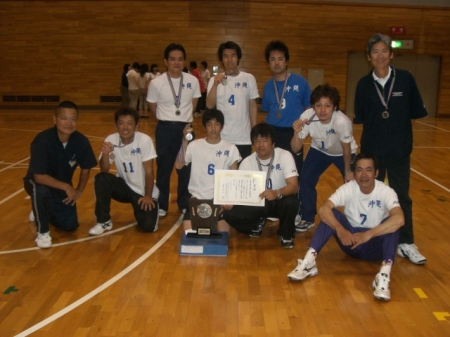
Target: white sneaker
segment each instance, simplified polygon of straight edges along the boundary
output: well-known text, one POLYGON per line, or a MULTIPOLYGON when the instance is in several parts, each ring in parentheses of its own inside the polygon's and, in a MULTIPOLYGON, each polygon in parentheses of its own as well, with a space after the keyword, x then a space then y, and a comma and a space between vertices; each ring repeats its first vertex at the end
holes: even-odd
POLYGON ((389 284, 390 280, 387 274, 382 273, 378 273, 375 278, 373 282, 372 286, 374 290, 374 297, 381 300, 390 300, 390 291, 389 284))
POLYGON ((295 226, 299 225, 301 221, 301 217, 298 213, 295 218, 295 226))
POLYGON ((103 233, 108 230, 110 230, 114 227, 110 219, 109 221, 108 221, 104 223, 98 223, 93 227, 89 230, 89 234, 92 235, 99 235, 103 233))
POLYGON ((414 244, 409 244, 403 243, 405 244, 400 244, 398 245, 397 254, 402 257, 407 257, 412 263, 417 264, 425 264, 427 260, 419 251, 417 246, 414 244))
POLYGON ((35 217, 33 211, 31 211, 29 215, 29 220, 30 222, 34 222, 35 221, 35 217))
POLYGON ((167 211, 162 209, 159 209, 158 214, 160 219, 161 218, 162 218, 166 216, 167 215, 167 211))
POLYGON ((52 244, 52 239, 49 233, 51 232, 46 232, 48 233, 38 233, 37 237, 35 241, 38 247, 41 248, 51 248, 52 244))
POLYGON ((287 275, 288 278, 292 280, 303 280, 309 276, 314 276, 318 274, 318 270, 315 262, 313 266, 307 266, 306 260, 298 259, 298 266, 291 272, 287 275))

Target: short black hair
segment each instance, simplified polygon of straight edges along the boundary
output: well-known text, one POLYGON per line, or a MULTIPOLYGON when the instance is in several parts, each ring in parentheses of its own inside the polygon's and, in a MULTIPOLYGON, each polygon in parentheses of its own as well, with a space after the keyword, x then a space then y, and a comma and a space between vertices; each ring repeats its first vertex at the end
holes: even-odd
POLYGON ((236 43, 232 41, 228 41, 224 43, 223 43, 219 46, 218 53, 219 60, 222 62, 223 56, 223 52, 226 48, 227 49, 235 50, 238 58, 238 64, 242 56, 242 52, 240 46, 236 43))
POLYGON ((271 137, 272 143, 275 143, 276 139, 276 132, 274 127, 273 126, 266 123, 259 123, 254 126, 251 130, 251 135, 250 133, 252 144, 254 144, 254 141, 258 136, 267 138, 271 137))
POLYGON ((79 113, 77 105, 71 101, 65 100, 67 101, 64 101, 60 102, 55 111, 55 116, 58 116, 60 112, 60 110, 65 108, 66 109, 72 109, 76 110, 78 116, 79 113))
POLYGON ((137 69, 141 68, 140 67, 140 66, 139 62, 133 62, 132 67, 132 68, 137 69))
POLYGON ((128 64, 124 64, 123 67, 124 72, 128 72, 130 65, 131 64, 126 63, 128 64))
POLYGON ((284 54, 286 61, 289 61, 290 56, 289 55, 289 50, 286 44, 283 42, 279 40, 273 40, 266 46, 265 53, 265 57, 267 62, 269 62, 270 54, 273 51, 278 51, 284 54))
POLYGON ((357 154, 354 159, 352 165, 352 171, 355 172, 356 166, 358 161, 365 159, 367 159, 372 160, 374 165, 374 169, 377 170, 379 169, 379 165, 377 157, 374 154, 370 153, 366 153, 362 152, 362 153, 357 154))
POLYGON ((137 125, 139 121, 139 116, 138 112, 134 109, 129 107, 121 107, 116 111, 114 115, 115 123, 117 123, 120 116, 124 116, 129 115, 133 117, 135 121, 136 126, 137 125))
POLYGON ((339 110, 340 97, 339 92, 336 88, 332 86, 327 83, 327 84, 317 86, 312 92, 310 98, 310 103, 313 108, 314 104, 324 97, 329 98, 330 100, 333 104, 335 108, 335 110, 339 110))
POLYGON ((202 117, 202 124, 206 129, 206 125, 208 121, 215 119, 221 124, 222 128, 223 128, 225 122, 223 113, 219 110, 214 108, 210 109, 207 109, 204 113, 202 117))
POLYGON ((194 68, 195 70, 197 67, 197 62, 195 61, 190 61, 190 67, 194 68))
POLYGON ((183 54, 184 59, 186 59, 186 53, 184 47, 180 44, 170 43, 166 48, 164 52, 164 59, 168 60, 168 59, 170 52, 174 51, 175 50, 181 51, 183 54))
POLYGON ((208 66, 208 63, 206 61, 202 61, 201 64, 204 66, 205 70, 208 66))

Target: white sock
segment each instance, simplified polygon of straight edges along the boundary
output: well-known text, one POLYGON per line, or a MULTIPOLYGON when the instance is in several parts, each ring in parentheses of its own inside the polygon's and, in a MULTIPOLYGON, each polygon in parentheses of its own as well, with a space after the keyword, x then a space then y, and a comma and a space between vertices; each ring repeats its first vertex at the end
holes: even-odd
POLYGON ((384 274, 388 277, 390 277, 390 274, 393 262, 392 260, 384 260, 382 263, 380 270, 381 275, 382 274, 384 274))
POLYGON ((309 267, 315 264, 315 258, 316 260, 317 253, 314 248, 310 247, 309 248, 304 258, 304 259, 309 267))
POLYGON ((197 231, 192 229, 186 229, 185 232, 185 234, 192 233, 197 233, 197 231))

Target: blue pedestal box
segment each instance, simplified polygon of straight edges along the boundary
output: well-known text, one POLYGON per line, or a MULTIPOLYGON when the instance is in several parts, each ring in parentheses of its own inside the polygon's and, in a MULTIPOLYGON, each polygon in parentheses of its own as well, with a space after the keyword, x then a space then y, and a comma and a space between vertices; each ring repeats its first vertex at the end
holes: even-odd
POLYGON ((220 232, 221 236, 220 238, 196 237, 187 237, 183 231, 183 235, 180 243, 179 250, 179 255, 187 255, 192 256, 196 255, 201 256, 228 256, 228 232, 220 232))

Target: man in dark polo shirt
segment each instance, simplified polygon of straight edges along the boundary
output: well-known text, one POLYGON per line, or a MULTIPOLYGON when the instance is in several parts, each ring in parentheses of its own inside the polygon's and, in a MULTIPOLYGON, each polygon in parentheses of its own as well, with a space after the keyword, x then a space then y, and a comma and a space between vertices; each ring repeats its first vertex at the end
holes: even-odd
POLYGON ((380 34, 375 34, 369 41, 367 47, 368 60, 372 63, 374 69, 360 80, 357 86, 355 98, 355 124, 363 124, 363 130, 361 138, 361 152, 376 154, 379 160, 379 173, 377 179, 384 182, 386 175, 390 185, 398 195, 399 201, 405 217, 405 225, 400 228, 399 246, 397 252, 399 256, 406 257, 414 264, 426 264, 426 259, 419 251, 414 242, 412 214, 412 201, 409 195, 410 177, 410 155, 412 151, 413 137, 412 120, 428 116, 414 78, 408 71, 395 68, 389 64, 393 56, 390 37, 380 34))
POLYGON ((33 211, 37 226, 37 232, 36 245, 41 248, 50 248, 52 244, 49 228, 50 223, 66 231, 74 231, 79 225, 77 217, 76 202, 80 197, 84 190, 90 174, 90 169, 98 165, 89 141, 86 137, 76 130, 78 115, 78 108, 72 101, 64 101, 59 104, 53 117, 55 126, 40 133, 36 136, 31 145, 31 153, 30 162, 27 174, 24 180, 24 188, 31 197, 33 211), (78 165, 81 169, 77 187, 72 187, 72 177, 78 165))

